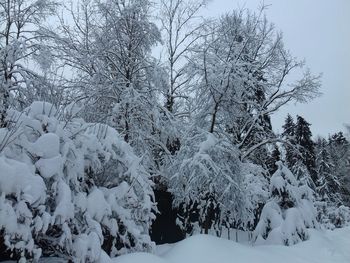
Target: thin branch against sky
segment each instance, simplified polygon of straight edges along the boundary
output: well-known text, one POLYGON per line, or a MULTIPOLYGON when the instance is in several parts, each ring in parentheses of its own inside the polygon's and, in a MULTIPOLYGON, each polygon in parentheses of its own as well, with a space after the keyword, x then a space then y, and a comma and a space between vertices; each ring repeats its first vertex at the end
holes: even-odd
MULTIPOLYGON (((327 1, 311 0, 307 1, 299 0, 288 1, 268 0, 263 3, 268 6, 266 14, 269 21, 275 23, 277 29, 283 32, 285 45, 296 56, 301 59, 305 58, 308 66, 315 72, 323 73, 321 91, 324 95, 307 104, 289 105, 273 116, 274 127, 276 131, 280 131, 282 124, 287 113, 303 115, 312 124, 311 128, 315 136, 320 135, 324 136, 345 129, 343 125, 350 122, 350 86, 349 82, 350 64, 350 33, 348 27, 350 23, 350 1, 345 0, 327 1)), ((214 0, 209 3, 207 9, 203 12, 205 16, 216 16, 234 9, 241 8, 256 10, 262 4, 260 0, 214 0)))

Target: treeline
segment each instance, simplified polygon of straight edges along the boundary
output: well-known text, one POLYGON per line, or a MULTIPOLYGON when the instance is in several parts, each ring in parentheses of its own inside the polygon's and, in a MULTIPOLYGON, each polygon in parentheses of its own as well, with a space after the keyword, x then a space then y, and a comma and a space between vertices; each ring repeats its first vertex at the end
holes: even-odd
POLYGON ((282 136, 273 132, 270 116, 289 102, 305 103, 319 95, 320 77, 313 74, 285 48, 282 35, 264 16, 264 6, 255 13, 243 10, 234 10, 216 19, 202 19, 200 13, 207 1, 164 0, 154 3, 148 0, 96 0, 67 3, 48 0, 0 0, 0 251, 4 258, 38 258, 42 256, 57 256, 79 262, 102 262, 103 258, 135 251, 151 251, 155 245, 150 238, 151 224, 159 215, 154 194, 155 190, 169 193, 178 224, 183 234, 215 232, 219 237, 225 227, 254 231, 254 241, 272 240, 288 245, 307 239, 307 227, 319 227, 319 222, 331 228, 344 225, 350 213, 345 205, 349 205, 349 143, 341 133, 314 142, 307 122, 299 116, 296 123, 288 116, 282 136), (295 228, 284 228, 292 219, 298 219, 295 228), (155 49, 160 50, 160 59, 151 54, 155 49), (272 214, 280 218, 271 225, 272 214))

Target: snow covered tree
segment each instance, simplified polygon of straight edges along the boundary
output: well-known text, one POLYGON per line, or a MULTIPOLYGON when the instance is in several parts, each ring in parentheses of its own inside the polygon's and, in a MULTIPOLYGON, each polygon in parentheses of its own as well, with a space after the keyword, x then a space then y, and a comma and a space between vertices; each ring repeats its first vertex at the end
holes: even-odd
MULTIPOLYGON (((182 145, 178 153, 173 167, 171 168, 169 184, 170 190, 174 196, 174 201, 176 206, 185 205, 185 209, 193 209, 197 210, 198 216, 198 222, 200 229, 206 234, 211 227, 213 218, 210 214, 214 208, 224 201, 231 203, 227 200, 234 200, 227 209, 233 212, 238 211, 241 196, 238 187, 239 182, 242 178, 240 173, 237 153, 232 146, 226 142, 215 137, 213 134, 202 131, 195 130, 182 145), (224 184, 226 189, 222 191, 224 184)), ((187 221, 192 219, 188 215, 182 220, 185 221, 184 226, 189 225, 187 221)))
POLYGON ((192 132, 183 143, 170 170, 170 177, 169 182, 170 190, 174 196, 174 206, 183 206, 184 212, 180 216, 181 226, 186 229, 188 226, 192 232, 200 231, 208 234, 210 229, 214 229, 219 232, 224 220, 226 225, 233 226, 245 229, 254 224, 255 217, 254 213, 259 205, 266 200, 266 183, 262 174, 262 169, 248 163, 242 163, 239 159, 238 150, 229 141, 217 137, 213 134, 197 129, 192 132), (197 225, 200 229, 195 229, 197 225))
POLYGON ((297 155, 295 151, 295 148, 293 148, 293 145, 295 145, 295 124, 293 119, 291 115, 289 114, 288 114, 285 120, 285 122, 283 126, 282 125, 283 130, 282 137, 283 139, 289 142, 289 144, 285 145, 284 144, 285 150, 285 160, 288 167, 291 168, 295 164, 297 157, 297 155))
POLYGON ((6 113, 10 106, 25 107, 32 97, 40 98, 41 94, 36 88, 35 82, 44 85, 43 77, 28 65, 28 61, 34 57, 39 55, 42 48, 40 40, 44 37, 39 30, 43 22, 48 16, 52 14, 56 6, 55 2, 50 0, 30 0, 26 1, 20 0, 1 0, 0 3, 0 127, 6 127, 6 113))
MULTIPOLYGON (((175 196, 175 205, 186 204, 189 208, 185 214, 186 219, 190 218, 191 210, 198 214, 198 222, 207 222, 205 209, 214 209, 218 203, 221 215, 230 214, 230 224, 236 227, 248 226, 247 211, 256 211, 256 206, 249 203, 245 198, 243 185, 246 181, 242 167, 251 161, 265 165, 268 151, 266 145, 280 141, 272 132, 269 116, 289 101, 294 100, 303 102, 316 95, 319 83, 318 78, 306 72, 302 80, 294 85, 291 92, 284 89, 291 86, 284 82, 287 73, 297 68, 302 69, 304 64, 295 61, 283 47, 281 36, 274 31, 269 23, 262 16, 241 12, 234 12, 223 17, 215 24, 204 28, 202 43, 195 45, 187 67, 190 78, 189 89, 194 96, 190 100, 193 104, 191 113, 193 129, 183 136, 180 149, 173 162, 169 177, 170 190, 175 196), (201 145, 213 145, 209 148, 202 148, 201 145), (217 189, 226 189, 226 187, 231 189, 221 192, 217 189)), ((214 219, 208 226, 199 225, 205 233, 214 223, 214 219)), ((263 192, 263 183, 259 182, 257 187, 263 192)), ((260 173, 262 181, 264 176, 260 173)))
POLYGON ((270 174, 272 175, 277 169, 278 168, 276 164, 279 161, 281 161, 281 153, 277 144, 275 144, 273 149, 268 159, 267 166, 268 169, 270 174))
POLYGON ((316 158, 316 166, 318 178, 317 185, 317 192, 321 199, 325 201, 329 201, 337 204, 341 201, 340 194, 340 184, 337 178, 335 177, 334 172, 335 167, 331 160, 331 157, 327 145, 327 141, 323 138, 318 138, 316 145, 316 149, 317 153, 316 158))
POLYGON ((75 100, 83 102, 84 106, 79 114, 89 121, 105 123, 115 128, 133 148, 136 154, 142 157, 142 162, 154 176, 159 176, 163 161, 178 147, 177 130, 171 125, 175 122, 173 116, 164 108, 159 99, 167 80, 166 70, 151 56, 151 49, 160 43, 160 33, 157 27, 152 21, 150 12, 151 2, 147 0, 139 0, 135 1, 107 1, 97 4, 92 1, 83 1, 79 9, 69 9, 73 21, 72 25, 66 23, 62 20, 58 33, 52 33, 56 41, 55 46, 62 58, 62 62, 76 73, 68 81, 74 88, 75 100))
POLYGON ((14 258, 31 258, 38 259, 41 255, 62 257, 78 262, 99 262, 104 253, 102 247, 111 257, 131 251, 150 251, 153 246, 148 233, 154 215, 152 211, 154 209, 152 185, 148 174, 130 147, 115 130, 105 125, 86 123, 80 118, 67 120, 64 116, 69 115, 70 109, 62 109, 61 114, 52 104, 41 102, 34 102, 30 107, 21 112, 11 110, 8 114, 8 127, 0 130, 0 171, 0 227, 4 243, 14 258))
POLYGON ((284 145, 284 159, 287 166, 297 178, 299 180, 305 183, 315 191, 316 189, 316 182, 317 178, 315 168, 315 162, 314 143, 311 138, 312 134, 309 128, 310 124, 309 124, 301 117, 297 115, 297 122, 295 125, 292 115, 288 114, 282 127, 283 129, 282 137, 285 142, 284 145))
POLYGON ((241 159, 249 158, 255 152, 270 143, 274 143, 279 140, 271 131, 269 119, 271 114, 290 101, 303 102, 318 95, 319 78, 306 70, 300 80, 295 83, 290 83, 286 81, 288 75, 295 70, 303 71, 304 63, 295 60, 288 51, 284 48, 281 35, 274 30, 272 25, 261 14, 255 14, 235 11, 222 17, 216 24, 207 28, 201 44, 195 47, 194 51, 189 63, 189 68, 192 79, 196 84, 193 89, 195 96, 194 101, 195 105, 194 112, 198 118, 198 125, 203 128, 215 133, 226 133, 242 152, 241 159))
POLYGON ((307 228, 312 228, 317 226, 316 215, 316 211, 313 204, 312 190, 305 184, 301 184, 287 167, 281 162, 277 162, 278 168, 271 178, 270 181, 270 199, 265 205, 263 209, 258 223, 254 232, 254 239, 257 244, 262 243, 292 245, 308 238, 307 228))
POLYGON ((315 169, 315 150, 314 143, 312 139, 312 133, 310 129, 311 124, 308 123, 303 117, 299 116, 297 116, 297 122, 295 128, 295 140, 296 144, 300 145, 302 147, 300 149, 302 161, 307 168, 311 176, 315 184, 317 180, 317 177, 315 169))
POLYGON ((316 182, 315 184, 310 173, 308 169, 301 159, 299 159, 290 170, 294 174, 298 181, 302 184, 308 185, 313 191, 316 191, 316 182))
POLYGON ((332 162, 331 157, 329 151, 328 142, 323 138, 319 137, 316 142, 316 169, 318 178, 317 183, 317 199, 316 206, 318 210, 318 220, 323 226, 327 228, 332 229, 336 227, 336 225, 344 225, 341 221, 341 214, 341 209, 337 209, 342 202, 340 192, 340 184, 334 173, 335 168, 332 162))
MULTIPOLYGON (((170 137, 166 139, 166 145, 170 153, 173 155, 180 149, 181 126, 186 125, 180 121, 189 117, 189 112, 184 105, 188 97, 186 93, 190 80, 190 76, 186 72, 187 67, 186 62, 193 46, 198 42, 201 37, 200 31, 203 27, 203 20, 198 18, 198 14, 202 8, 206 5, 206 0, 195 1, 173 0, 160 0, 159 7, 158 19, 161 24, 160 30, 162 34, 164 59, 161 62, 164 74, 164 78, 162 84, 159 88, 160 93, 165 99, 164 113, 167 117, 171 121, 167 123, 167 132, 162 132, 170 137), (170 129, 174 131, 169 133, 170 129)), ((162 150, 164 157, 168 154, 162 150)), ((165 167, 167 162, 163 160, 165 167)))
POLYGON ((331 158, 331 162, 334 164, 333 175, 336 177, 340 184, 340 190, 342 197, 343 201, 348 205, 350 205, 350 180, 348 175, 350 174, 350 167, 349 163, 350 153, 350 144, 348 140, 347 140, 342 132, 339 132, 334 134, 329 137, 328 142, 329 153, 331 158))
POLYGON ((317 204, 319 221, 326 228, 332 229, 345 226, 349 224, 349 208, 345 205, 349 205, 348 200, 349 182, 347 174, 346 159, 348 155, 348 145, 347 141, 341 132, 331 135, 328 141, 323 138, 319 138, 316 142, 316 165, 318 177, 317 185, 318 184, 317 192, 318 196, 317 204))
POLYGON ((282 126, 283 130, 282 136, 285 137, 294 137, 295 135, 295 124, 293 118, 290 114, 287 114, 284 125, 282 126))
POLYGON ((149 105, 153 106, 155 101, 151 99, 155 96, 151 84, 151 74, 153 67, 150 55, 151 48, 160 40, 160 34, 155 24, 150 21, 150 16, 149 12, 150 4, 149 0, 138 0, 136 1, 109 1, 101 7, 102 18, 107 22, 101 25, 105 30, 101 34, 99 39, 100 43, 103 62, 101 70, 108 69, 105 73, 112 76, 111 83, 111 89, 114 99, 112 106, 110 122, 124 135, 125 140, 137 146, 139 137, 139 132, 146 123, 152 121, 147 119, 153 117, 144 118, 145 112, 151 110, 150 115, 154 111, 149 105))

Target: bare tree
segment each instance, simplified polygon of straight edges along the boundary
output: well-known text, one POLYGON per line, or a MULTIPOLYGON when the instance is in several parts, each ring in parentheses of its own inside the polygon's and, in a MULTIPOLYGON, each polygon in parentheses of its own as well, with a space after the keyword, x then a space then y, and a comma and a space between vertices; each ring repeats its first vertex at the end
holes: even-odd
POLYGON ((186 76, 185 71, 186 57, 193 46, 201 37, 201 28, 203 28, 203 20, 199 17, 199 13, 208 1, 203 0, 199 1, 171 0, 161 0, 160 6, 161 4, 160 20, 162 25, 162 29, 164 33, 164 38, 167 58, 166 65, 169 80, 167 88, 165 92, 166 100, 166 107, 168 111, 173 112, 174 108, 175 99, 179 97, 183 97, 181 90, 190 80, 188 76, 186 76))

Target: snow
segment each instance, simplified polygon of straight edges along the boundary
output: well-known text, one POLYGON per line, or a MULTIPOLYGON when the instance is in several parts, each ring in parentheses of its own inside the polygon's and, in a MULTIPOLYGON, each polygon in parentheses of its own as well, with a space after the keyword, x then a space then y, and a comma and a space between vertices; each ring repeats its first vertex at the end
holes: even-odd
POLYGON ((42 115, 49 116, 49 117, 53 116, 58 113, 57 112, 56 108, 51 104, 46 102, 39 101, 35 101, 29 106, 31 107, 26 108, 24 111, 28 112, 28 116, 32 117, 33 118, 37 118, 37 117, 42 115))
POLYGON ((83 234, 78 237, 75 241, 73 246, 75 253, 76 259, 80 260, 75 262, 82 262, 80 263, 88 262, 91 260, 93 262, 99 259, 101 255, 101 245, 100 240, 96 233, 92 232, 87 235, 88 234, 83 234))
POLYGON ((102 221, 103 217, 107 215, 111 215, 112 213, 110 206, 106 201, 104 195, 102 191, 96 188, 88 195, 87 200, 87 211, 90 216, 94 219, 98 221, 102 221))
POLYGON ((74 206, 72 202, 71 191, 68 185, 62 180, 60 180, 57 185, 57 193, 56 200, 57 206, 53 216, 53 222, 57 221, 61 223, 62 223, 69 220, 70 218, 74 218, 74 206))
POLYGON ((207 136, 206 140, 202 142, 199 146, 199 151, 200 153, 204 153, 208 151, 217 144, 217 140, 213 134, 207 134, 207 136))
POLYGON ((39 157, 47 158, 51 158, 55 157, 59 155, 59 138, 56 134, 52 133, 47 133, 38 138, 38 139, 33 145, 32 149, 32 153, 39 157))
MULTIPOLYGON (((134 253, 132 254, 121 256, 113 260, 115 261, 112 262, 119 263, 136 263, 140 262, 145 263, 167 263, 172 261, 167 261, 167 260, 152 254, 146 253, 134 253)), ((188 262, 187 261, 184 261, 184 262, 188 262)), ((191 262, 192 261, 188 261, 189 262, 191 262)))
MULTIPOLYGON (((282 214, 282 212, 280 208, 276 202, 273 201, 266 203, 262 211, 260 218, 260 220, 256 227, 255 232, 257 236, 258 238, 259 236, 259 244, 262 244, 264 238, 268 237, 269 233, 267 231, 266 225, 268 225, 271 230, 276 229, 280 229, 280 227, 283 221, 282 214)), ((277 243, 276 242, 276 238, 270 238, 270 242, 273 244, 277 243)), ((276 232, 272 233, 271 234, 275 236, 276 232)))
POLYGON ((157 250, 157 256, 146 253, 137 253, 126 255, 113 259, 113 263, 135 263, 139 262, 146 263, 181 263, 185 262, 198 263, 214 263, 218 262, 223 263, 235 262, 244 263, 337 263, 346 263, 350 262, 350 227, 345 228, 332 231, 326 231, 310 230, 311 238, 307 241, 289 247, 277 245, 253 246, 240 244, 235 242, 206 235, 199 235, 193 236, 174 245, 162 245, 157 250))
POLYGON ((41 177, 33 175, 31 167, 23 163, 4 157, 0 159, 0 192, 4 195, 14 194, 18 197, 21 195, 24 200, 31 204, 37 203, 42 203, 46 198, 46 187, 41 177))
POLYGON ((38 160, 35 164, 36 167, 40 173, 41 176, 45 178, 49 178, 59 173, 63 170, 63 160, 61 156, 54 156, 56 157, 46 159, 42 158, 38 160))

